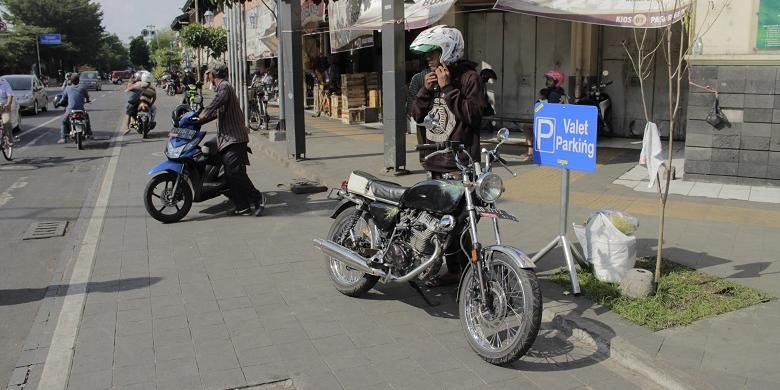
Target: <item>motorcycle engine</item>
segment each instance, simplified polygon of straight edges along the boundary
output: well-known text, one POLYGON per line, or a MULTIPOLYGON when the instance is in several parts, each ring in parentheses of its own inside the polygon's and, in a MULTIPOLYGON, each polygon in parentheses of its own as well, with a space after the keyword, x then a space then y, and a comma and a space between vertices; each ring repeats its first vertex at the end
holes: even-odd
POLYGON ((437 227, 441 219, 423 211, 418 217, 411 231, 410 243, 416 254, 423 256, 430 256, 433 252, 435 247, 432 240, 437 233, 437 227))

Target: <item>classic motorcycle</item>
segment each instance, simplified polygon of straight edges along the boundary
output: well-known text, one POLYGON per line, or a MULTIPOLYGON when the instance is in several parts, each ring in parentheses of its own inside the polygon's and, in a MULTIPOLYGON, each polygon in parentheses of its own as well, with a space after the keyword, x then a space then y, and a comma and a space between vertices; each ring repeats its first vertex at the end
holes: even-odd
POLYGON ((532 260, 519 249, 502 244, 498 219, 518 220, 507 212, 496 208, 495 203, 505 191, 501 177, 492 172, 493 164, 499 164, 509 170, 497 150, 508 138, 508 129, 498 131, 499 144, 492 150, 483 149, 484 165, 472 159, 461 144, 453 142, 433 145, 418 145, 416 150, 432 150, 432 155, 453 154, 460 172, 439 180, 426 180, 406 188, 359 171, 352 172, 348 181, 339 189, 331 191, 330 197, 342 200, 330 217, 335 219, 326 239, 315 239, 313 244, 325 254, 326 267, 336 289, 345 295, 357 297, 372 289, 377 282, 408 283, 430 303, 416 283, 436 276, 443 263, 445 248, 458 247, 470 261, 467 269, 462 274, 457 295, 460 317, 469 345, 484 361, 500 365, 519 359, 532 345, 540 328, 542 309, 541 293, 532 260), (479 240, 477 226, 479 218, 491 219, 497 245, 482 245, 479 240))
MULTIPOLYGON (((201 145, 207 133, 200 130, 201 123, 190 119, 199 115, 197 111, 187 112, 188 106, 182 105, 173 110, 173 128, 169 134, 169 139, 164 152, 166 160, 149 169, 148 174, 153 176, 146 186, 144 193, 144 205, 150 216, 163 223, 174 223, 185 217, 191 209, 193 202, 202 202, 223 195, 230 198, 230 188, 224 176, 224 170, 219 156, 216 137, 212 137, 201 145)), ((257 200, 261 211, 265 204, 265 195, 258 191, 251 196, 257 200)))

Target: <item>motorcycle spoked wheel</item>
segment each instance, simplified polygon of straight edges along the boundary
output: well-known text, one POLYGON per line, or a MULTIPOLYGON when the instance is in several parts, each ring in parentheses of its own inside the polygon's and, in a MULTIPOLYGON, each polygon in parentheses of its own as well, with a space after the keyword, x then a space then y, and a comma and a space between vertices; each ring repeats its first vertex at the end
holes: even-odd
POLYGON ((159 221, 165 223, 172 223, 177 222, 187 215, 192 205, 193 201, 192 192, 189 186, 185 181, 181 181, 176 190, 176 194, 173 194, 173 189, 177 180, 179 175, 172 172, 166 172, 153 177, 146 186, 144 194, 144 205, 150 216, 159 221), (175 210, 172 214, 165 213, 165 210, 175 210), (154 202, 161 203, 161 208, 154 202))
MULTIPOLYGON (((379 237, 373 237, 372 221, 363 216, 352 226, 354 220, 360 211, 354 208, 349 208, 337 216, 328 234, 328 239, 357 252, 362 248, 368 248, 377 249, 375 244, 379 237)), ((329 275, 336 289, 343 294, 352 297, 357 297, 371 290, 378 283, 379 278, 354 269, 334 258, 326 256, 326 264, 329 275)))
POLYGON ((488 286, 486 293, 489 302, 481 302, 477 276, 474 267, 469 267, 460 287, 459 315, 469 345, 482 359, 492 364, 500 365, 512 362, 523 356, 532 346, 540 329, 542 310, 542 298, 536 274, 531 270, 522 269, 504 254, 495 253, 485 280, 488 286))

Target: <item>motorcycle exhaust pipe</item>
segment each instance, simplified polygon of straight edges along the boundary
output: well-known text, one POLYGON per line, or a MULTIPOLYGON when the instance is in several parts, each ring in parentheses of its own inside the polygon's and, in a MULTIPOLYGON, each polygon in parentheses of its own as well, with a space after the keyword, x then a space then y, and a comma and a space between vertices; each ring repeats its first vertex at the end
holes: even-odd
POLYGON ((338 260, 344 263, 348 266, 362 272, 372 275, 382 277, 386 276, 385 272, 372 268, 368 264, 369 260, 349 249, 330 240, 314 239, 314 246, 319 249, 325 254, 338 260))

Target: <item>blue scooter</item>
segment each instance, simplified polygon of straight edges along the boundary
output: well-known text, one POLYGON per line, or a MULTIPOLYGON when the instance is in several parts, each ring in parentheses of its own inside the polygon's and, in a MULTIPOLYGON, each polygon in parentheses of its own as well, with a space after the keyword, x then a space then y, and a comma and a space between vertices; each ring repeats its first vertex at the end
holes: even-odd
MULTIPOLYGON (((173 113, 173 128, 169 134, 169 138, 164 154, 167 159, 150 169, 148 174, 154 176, 146 186, 144 194, 144 204, 147 211, 154 219, 164 223, 174 223, 182 219, 190 210, 193 202, 202 202, 223 195, 230 198, 230 188, 226 181, 218 151, 216 138, 213 137, 200 146, 207 133, 200 130, 202 123, 192 119, 198 115, 200 110, 187 112, 187 106, 179 106, 173 113)), ((265 205, 265 196, 255 189, 252 195, 253 202, 257 205, 255 215, 259 215, 265 205)))

